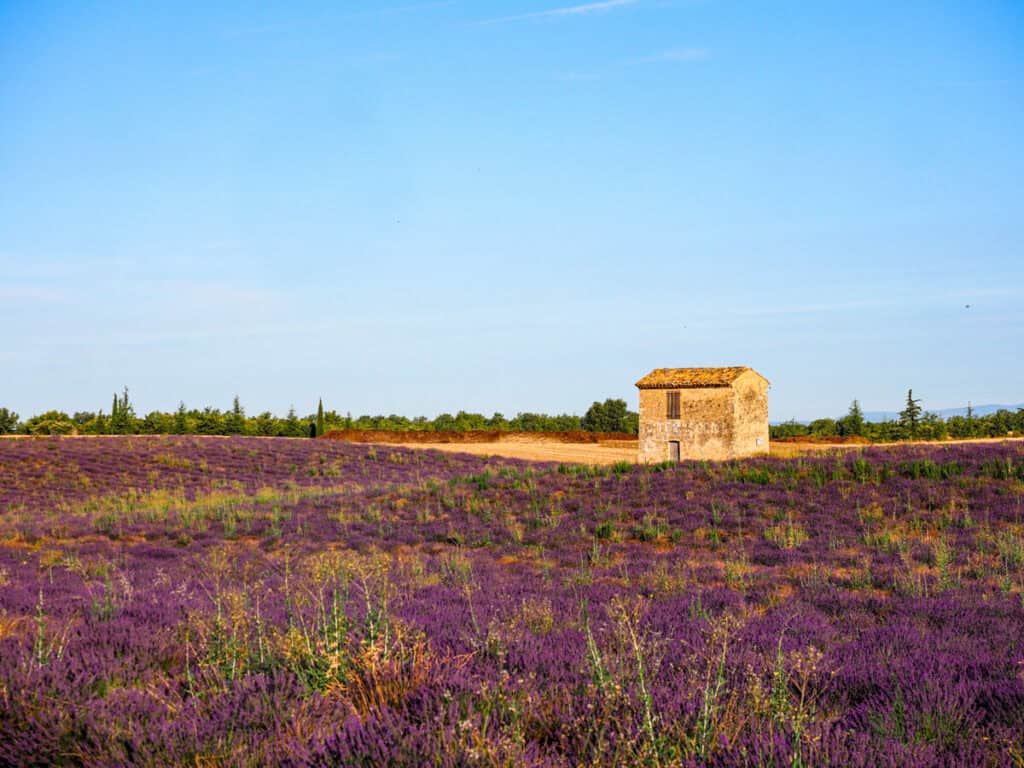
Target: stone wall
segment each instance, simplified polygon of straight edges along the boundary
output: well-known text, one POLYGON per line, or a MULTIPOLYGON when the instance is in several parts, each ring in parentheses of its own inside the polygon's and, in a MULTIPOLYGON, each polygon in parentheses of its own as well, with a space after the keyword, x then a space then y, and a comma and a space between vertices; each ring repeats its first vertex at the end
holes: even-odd
POLYGON ((734 456, 738 457, 767 454, 769 450, 768 404, 768 383, 762 378, 751 371, 743 374, 733 384, 734 429, 732 450, 734 456))
POLYGON ((669 441, 679 441, 681 459, 722 460, 768 453, 769 446, 767 381, 751 370, 739 376, 730 387, 685 388, 677 389, 639 389, 639 409, 640 419, 638 460, 642 462, 662 462, 670 459, 669 441), (680 419, 667 419, 667 393, 671 391, 680 393, 680 419))
POLYGON ((639 394, 640 421, 639 442, 639 462, 661 462, 669 459, 669 441, 679 440, 681 459, 724 460, 732 457, 735 443, 735 419, 732 388, 727 387, 669 390, 665 389, 640 389, 639 394), (666 419, 667 393, 676 390, 680 393, 680 419, 666 419))

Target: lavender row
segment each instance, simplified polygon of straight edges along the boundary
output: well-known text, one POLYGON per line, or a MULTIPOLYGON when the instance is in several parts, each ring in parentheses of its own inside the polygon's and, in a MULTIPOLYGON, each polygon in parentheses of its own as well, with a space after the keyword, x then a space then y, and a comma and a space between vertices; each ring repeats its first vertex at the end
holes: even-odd
POLYGON ((1024 750, 1024 456, 1017 444, 870 450, 853 455, 677 466, 592 468, 309 441, 179 437, 0 441, 0 764, 449 765, 1018 765, 1024 750))

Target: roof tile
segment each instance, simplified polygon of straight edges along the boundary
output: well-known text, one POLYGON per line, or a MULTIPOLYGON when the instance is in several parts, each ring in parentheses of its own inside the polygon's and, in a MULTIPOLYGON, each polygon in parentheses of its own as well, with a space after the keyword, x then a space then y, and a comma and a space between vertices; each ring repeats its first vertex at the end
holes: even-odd
POLYGON ((736 366, 732 367, 674 368, 657 368, 635 383, 638 388, 694 388, 729 387, 741 374, 754 370, 746 366, 736 366))

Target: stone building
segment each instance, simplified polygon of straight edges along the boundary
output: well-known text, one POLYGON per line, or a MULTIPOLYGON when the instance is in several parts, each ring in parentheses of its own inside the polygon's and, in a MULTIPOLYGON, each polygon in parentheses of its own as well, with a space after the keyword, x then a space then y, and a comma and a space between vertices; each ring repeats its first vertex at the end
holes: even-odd
POLYGON ((635 383, 639 390, 639 462, 690 459, 722 460, 767 453, 769 442, 767 380, 750 367, 718 367, 714 368, 657 368, 635 383))

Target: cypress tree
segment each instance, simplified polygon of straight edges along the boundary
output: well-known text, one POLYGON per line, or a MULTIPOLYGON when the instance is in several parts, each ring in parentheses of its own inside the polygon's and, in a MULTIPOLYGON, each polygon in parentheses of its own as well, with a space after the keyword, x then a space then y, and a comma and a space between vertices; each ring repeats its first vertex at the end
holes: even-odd
POLYGON ((862 436, 865 430, 865 423, 862 410, 858 400, 854 399, 849 407, 848 414, 840 422, 842 434, 862 436))
POLYGON ((174 434, 185 434, 187 431, 187 413, 185 405, 183 401, 180 401, 174 419, 174 434))
POLYGON ((243 434, 245 426, 245 413, 243 407, 241 406, 239 396, 235 395, 233 401, 232 409, 225 419, 225 423, 226 431, 230 434, 243 434))
POLYGON ((301 423, 298 419, 295 411, 294 406, 290 406, 289 410, 284 421, 283 430, 279 433, 284 436, 299 437, 303 436, 303 428, 301 423))
POLYGON ((314 436, 322 436, 325 430, 324 417, 322 398, 319 401, 316 421, 315 428, 316 432, 314 436))
POLYGON ((904 410, 900 414, 900 420, 902 425, 908 428, 911 437, 917 437, 917 430, 922 411, 920 404, 920 399, 913 398, 912 389, 909 389, 907 397, 907 404, 904 410))

